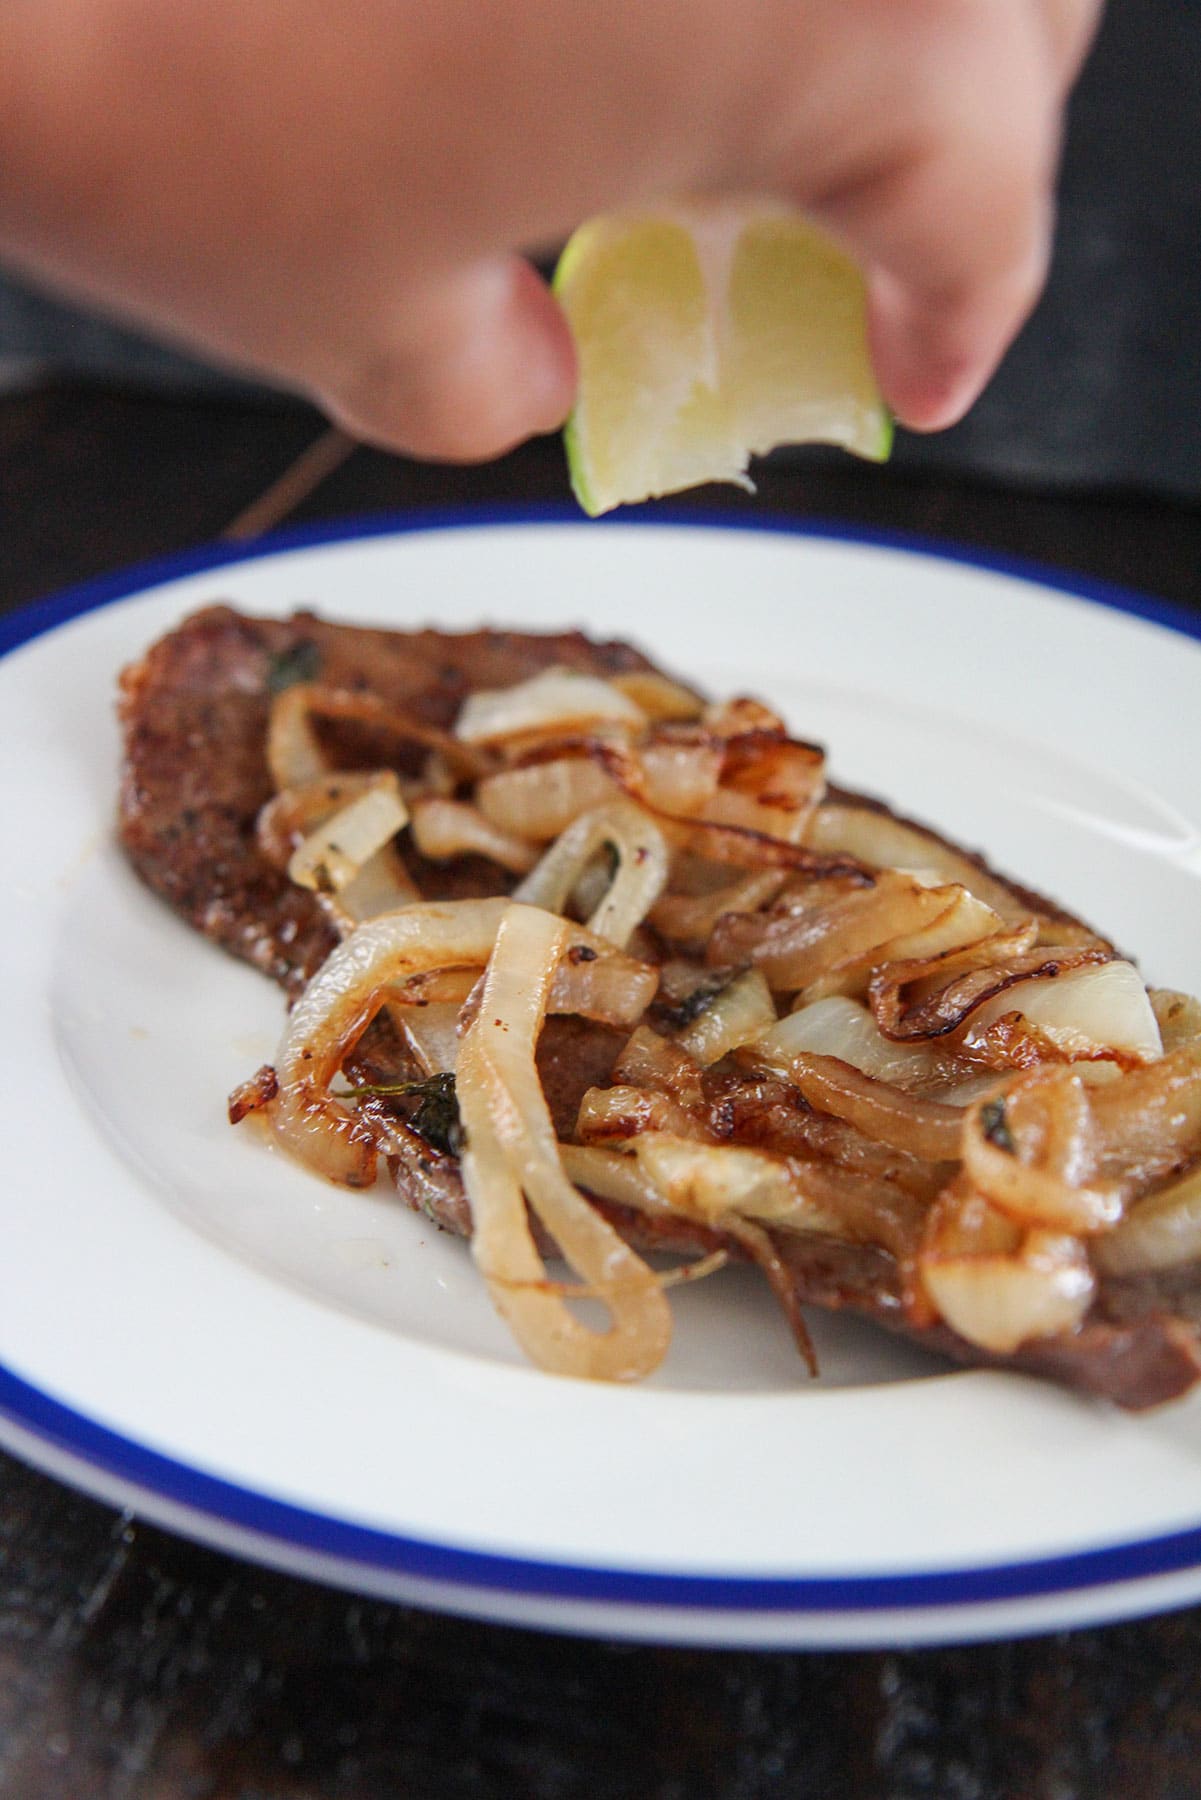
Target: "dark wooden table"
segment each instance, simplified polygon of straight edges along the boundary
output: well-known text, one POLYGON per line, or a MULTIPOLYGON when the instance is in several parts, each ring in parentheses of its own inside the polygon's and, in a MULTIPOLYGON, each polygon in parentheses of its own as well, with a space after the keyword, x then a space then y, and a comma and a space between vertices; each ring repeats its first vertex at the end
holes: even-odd
MULTIPOLYGON (((1178 1800, 1201 1793, 1201 1610, 1110 1628, 980 1647, 848 1654, 720 1653, 577 1641, 438 1617, 266 1572, 143 1525, 0 1456, 0 1796, 103 1800, 679 1800, 1178 1800)), ((0 608, 124 564, 227 534, 248 537, 271 524, 433 504, 563 496, 559 446, 540 442, 483 471, 424 468, 345 446, 303 407, 167 400, 74 387, 0 401, 0 608)), ((1023 494, 821 461, 767 472, 755 501, 729 489, 702 504, 867 522, 1009 551, 1110 579, 1201 609, 1201 511, 1142 498, 1023 494)))

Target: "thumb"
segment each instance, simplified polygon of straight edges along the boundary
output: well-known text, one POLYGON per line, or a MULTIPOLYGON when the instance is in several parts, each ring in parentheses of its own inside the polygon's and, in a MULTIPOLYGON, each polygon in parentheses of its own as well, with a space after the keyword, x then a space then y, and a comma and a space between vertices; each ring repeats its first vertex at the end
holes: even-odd
POLYGON ((372 353, 358 359, 350 375, 318 386, 317 398, 337 424, 379 447, 427 459, 469 462, 495 458, 532 435, 561 426, 574 399, 576 368, 574 349, 566 321, 544 282, 530 265, 518 257, 496 257, 436 280, 405 296, 403 311, 372 353))

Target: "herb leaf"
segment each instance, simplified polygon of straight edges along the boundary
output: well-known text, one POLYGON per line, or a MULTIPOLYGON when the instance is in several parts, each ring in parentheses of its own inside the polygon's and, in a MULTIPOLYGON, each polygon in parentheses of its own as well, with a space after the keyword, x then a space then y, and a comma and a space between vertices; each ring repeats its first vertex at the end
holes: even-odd
POLYGON ((317 644, 310 639, 301 638, 271 658, 267 674, 267 689, 274 696, 296 684, 315 680, 321 668, 321 654, 317 644))
POLYGON ((465 1142, 465 1133, 461 1122, 453 1073, 439 1073, 428 1077, 392 1083, 363 1084, 339 1091, 336 1096, 342 1100, 373 1096, 410 1096, 419 1098, 419 1104, 407 1121, 408 1126, 435 1148, 453 1156, 459 1156, 465 1142))

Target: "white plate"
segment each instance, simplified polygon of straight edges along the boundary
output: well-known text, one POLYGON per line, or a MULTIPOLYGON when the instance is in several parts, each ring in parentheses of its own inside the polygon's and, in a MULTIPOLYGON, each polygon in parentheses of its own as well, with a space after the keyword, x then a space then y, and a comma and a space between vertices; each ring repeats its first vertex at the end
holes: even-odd
POLYGON ((489 622, 623 634, 716 692, 748 687, 781 704, 798 731, 830 742, 835 776, 884 792, 1095 919, 1143 959, 1148 978, 1201 991, 1201 651, 1196 626, 1128 596, 1073 590, 883 540, 660 523, 595 525, 478 515, 276 542, 248 559, 220 551, 87 589, 0 622, 13 651, 0 666, 6 870, 0 900, 5 962, 3 1254, 0 1258, 0 1441, 62 1478, 218 1546, 364 1591, 514 1622, 650 1639, 768 1645, 871 1644, 1009 1634, 1173 1607, 1201 1597, 1201 1402, 1134 1419, 1023 1378, 951 1370, 860 1325, 817 1320, 825 1377, 805 1380, 775 1307, 750 1273, 729 1273, 676 1296, 677 1339, 659 1377, 634 1392, 570 1383, 523 1366, 475 1280, 463 1248, 387 1198, 330 1191, 223 1123, 226 1090, 272 1052, 283 1014, 276 990, 193 935, 137 884, 113 846, 116 671, 195 606, 218 596, 258 612, 311 604, 339 619, 454 627, 489 622))

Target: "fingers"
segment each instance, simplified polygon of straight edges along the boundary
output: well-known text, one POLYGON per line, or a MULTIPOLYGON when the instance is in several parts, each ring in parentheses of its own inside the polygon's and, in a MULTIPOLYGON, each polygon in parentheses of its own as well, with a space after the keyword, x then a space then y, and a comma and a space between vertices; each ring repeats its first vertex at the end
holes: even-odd
POLYGON ((425 285, 419 293, 405 295, 398 319, 380 347, 331 380, 318 383, 316 396, 339 425, 381 448, 423 458, 456 461, 484 460, 500 455, 528 437, 561 427, 573 401, 576 375, 574 348, 561 310, 533 268, 518 257, 492 258, 425 285))
POLYGON ((1029 140, 1020 154, 977 136, 973 155, 962 141, 953 152, 933 154, 899 170, 878 195, 868 196, 857 222, 868 250, 870 343, 878 380, 896 415, 913 430, 945 429, 964 415, 989 380, 1042 292, 1050 259, 1053 220, 1051 150, 1037 156, 1029 140))
POLYGON ((1060 84, 1060 92, 1064 94, 1075 80, 1094 37, 1101 13, 1101 0, 1038 0, 1060 84))
POLYGON ((1043 0, 1020 15, 1012 0, 1003 5, 926 7, 944 28, 921 49, 911 46, 912 105, 881 138, 875 162, 821 198, 816 210, 844 236, 869 273, 869 330, 874 363, 885 397, 902 422, 917 430, 941 429, 960 419, 986 384, 1041 293, 1049 261, 1062 93, 1068 71, 1083 50, 1080 0, 1043 0))

